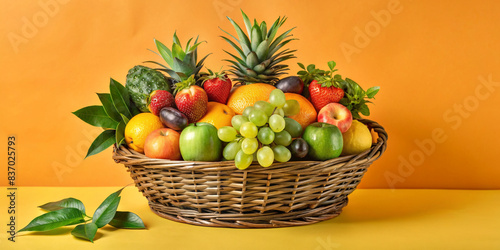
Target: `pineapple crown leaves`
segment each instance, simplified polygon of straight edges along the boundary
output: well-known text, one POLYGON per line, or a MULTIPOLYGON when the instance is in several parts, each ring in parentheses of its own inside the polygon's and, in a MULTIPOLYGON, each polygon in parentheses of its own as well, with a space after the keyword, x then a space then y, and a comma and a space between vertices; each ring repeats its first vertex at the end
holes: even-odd
POLYGON ((336 64, 333 60, 328 63, 329 70, 325 70, 317 69, 314 64, 311 64, 306 67, 301 63, 297 63, 301 69, 297 74, 298 74, 305 84, 308 84, 315 79, 323 87, 328 87, 332 86, 340 88, 344 91, 344 96, 340 101, 340 103, 348 108, 351 112, 354 118, 361 118, 359 113, 365 116, 370 116, 370 111, 366 103, 372 103, 369 99, 375 99, 375 95, 380 91, 380 87, 376 86, 370 88, 366 91, 357 83, 351 79, 347 78, 343 79, 340 74, 332 74, 338 70, 335 68, 336 64))
POLYGON ((182 44, 174 31, 172 48, 170 49, 158 40, 154 39, 158 52, 150 50, 164 59, 168 66, 152 61, 147 61, 144 63, 153 63, 163 68, 156 68, 156 69, 167 73, 178 82, 184 81, 192 75, 198 75, 202 67, 205 60, 210 54, 207 55, 198 62, 197 51, 199 45, 206 41, 198 42, 198 36, 195 40, 193 45, 191 45, 193 38, 190 38, 186 44, 185 50, 182 48, 182 44))
POLYGON ((192 75, 187 79, 182 81, 175 84, 174 96, 176 96, 181 90, 186 89, 194 85, 196 85, 196 81, 194 75, 192 75))
POLYGON ((227 17, 236 31, 237 37, 218 27, 225 33, 234 40, 224 36, 220 36, 235 49, 239 56, 237 56, 225 50, 223 50, 235 60, 228 59, 224 60, 232 64, 230 72, 236 76, 236 81, 241 83, 246 82, 250 83, 257 82, 262 82, 273 83, 277 81, 279 76, 283 74, 288 69, 288 65, 279 64, 289 59, 296 57, 292 54, 296 50, 280 50, 287 44, 292 41, 297 39, 291 37, 292 28, 277 36, 278 29, 284 24, 287 19, 286 17, 279 17, 268 30, 265 20, 259 24, 254 18, 253 26, 247 15, 241 10, 246 30, 246 34, 240 26, 231 18, 227 17))

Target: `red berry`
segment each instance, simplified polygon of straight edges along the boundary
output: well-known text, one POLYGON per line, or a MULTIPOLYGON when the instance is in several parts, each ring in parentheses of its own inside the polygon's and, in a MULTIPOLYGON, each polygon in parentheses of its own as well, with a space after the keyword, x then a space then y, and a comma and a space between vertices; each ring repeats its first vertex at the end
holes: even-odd
POLYGON ((321 110, 325 106, 330 103, 336 103, 340 102, 344 95, 344 91, 340 88, 332 86, 327 87, 323 87, 314 79, 309 85, 309 90, 311 102, 317 111, 321 110))
POLYGON ((231 80, 224 74, 219 73, 215 73, 208 77, 209 78, 203 82, 203 87, 207 94, 209 101, 213 101, 221 103, 226 105, 232 86, 231 80))
POLYGON ((175 103, 179 111, 180 111, 187 116, 190 123, 195 122, 202 118, 207 112, 208 98, 206 92, 200 87, 196 85, 192 85, 187 88, 183 89, 176 94, 175 99, 175 103))
POLYGON ((150 94, 148 108, 151 113, 158 116, 161 109, 165 107, 173 107, 175 102, 174 99, 173 95, 169 92, 165 90, 155 90, 150 94))

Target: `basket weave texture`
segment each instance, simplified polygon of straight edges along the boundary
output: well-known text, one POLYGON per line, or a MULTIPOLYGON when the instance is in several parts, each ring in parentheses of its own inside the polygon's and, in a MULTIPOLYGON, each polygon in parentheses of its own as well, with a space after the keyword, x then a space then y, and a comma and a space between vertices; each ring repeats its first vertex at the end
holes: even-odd
POLYGON ((271 167, 264 168, 255 163, 245 170, 238 170, 232 161, 210 162, 176 161, 149 158, 126 147, 115 148, 113 158, 116 162, 124 164, 138 188, 148 200, 151 210, 161 217, 180 222, 202 226, 248 228, 281 227, 311 224, 338 216, 347 204, 347 196, 354 191, 370 164, 380 157, 387 147, 387 134, 383 127, 373 121, 361 119, 361 121, 378 134, 377 142, 368 150, 360 154, 341 157, 326 161, 292 161, 284 163, 274 163, 271 167))

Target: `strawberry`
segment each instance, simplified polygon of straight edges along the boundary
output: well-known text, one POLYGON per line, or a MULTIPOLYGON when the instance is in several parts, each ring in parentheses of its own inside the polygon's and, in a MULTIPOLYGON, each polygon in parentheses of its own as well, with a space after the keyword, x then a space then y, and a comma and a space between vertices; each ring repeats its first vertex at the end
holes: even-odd
POLYGON ((359 113, 365 116, 369 116, 370 112, 367 103, 372 103, 369 99, 373 99, 380 89, 380 87, 376 86, 370 88, 366 91, 363 90, 361 86, 351 79, 347 78, 343 79, 340 74, 332 74, 338 70, 334 68, 337 64, 333 61, 329 61, 328 64, 329 70, 325 70, 317 69, 314 64, 311 64, 306 67, 301 63, 297 63, 302 70, 297 73, 304 83, 309 85, 308 89, 311 101, 317 112, 329 103, 339 103, 345 106, 351 113, 353 117, 357 119, 361 118, 359 113))
POLYGON ((155 90, 150 94, 148 102, 148 108, 150 112, 157 116, 159 115, 160 110, 164 107, 173 107, 175 103, 175 101, 173 95, 169 92, 165 90, 155 90))
POLYGON ((344 95, 344 91, 340 88, 333 86, 332 81, 326 81, 321 84, 316 80, 313 80, 309 85, 309 91, 311 102, 317 111, 321 110, 325 106, 330 103, 339 103, 341 99, 342 99, 344 95))
POLYGON ((227 76, 227 74, 223 71, 215 73, 208 69, 210 75, 204 78, 202 85, 207 94, 209 101, 213 101, 221 103, 226 105, 232 86, 231 80, 227 76))
POLYGON ((314 64, 311 64, 306 67, 301 63, 298 63, 299 67, 303 69, 298 72, 299 77, 302 79, 305 84, 309 84, 308 89, 309 95, 311 102, 315 108, 318 112, 325 106, 330 103, 339 103, 344 96, 344 91, 341 87, 339 81, 341 79, 340 75, 332 75, 338 69, 334 69, 336 65, 333 61, 328 62, 328 66, 330 70, 326 70, 317 69, 314 64))
POLYGON ((179 111, 186 115, 190 123, 195 122, 202 118, 207 112, 208 98, 206 93, 202 87, 195 85, 194 74, 186 80, 176 84, 175 94, 175 103, 179 111))

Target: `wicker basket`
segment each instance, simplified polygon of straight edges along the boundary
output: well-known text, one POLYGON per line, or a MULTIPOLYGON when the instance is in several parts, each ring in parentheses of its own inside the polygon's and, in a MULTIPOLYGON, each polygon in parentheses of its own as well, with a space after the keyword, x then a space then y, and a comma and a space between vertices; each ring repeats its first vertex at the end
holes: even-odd
POLYGON ((370 120, 360 120, 378 133, 377 143, 372 145, 371 149, 360 154, 341 157, 326 161, 293 161, 285 163, 275 163, 266 169, 255 163, 245 170, 236 169, 233 161, 206 162, 173 161, 158 159, 153 159, 122 146, 114 151, 113 159, 127 167, 137 187, 148 200, 152 211, 163 218, 195 225, 219 227, 252 228, 281 227, 311 224, 338 216, 347 204, 347 197, 357 186, 370 164, 381 156, 386 148, 387 134, 382 126, 370 120))

